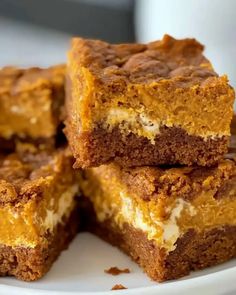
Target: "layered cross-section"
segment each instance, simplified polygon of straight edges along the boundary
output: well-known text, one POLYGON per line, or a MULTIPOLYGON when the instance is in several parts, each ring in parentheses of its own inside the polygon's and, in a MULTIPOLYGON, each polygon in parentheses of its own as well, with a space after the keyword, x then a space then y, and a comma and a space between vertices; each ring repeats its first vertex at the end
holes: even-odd
POLYGON ((68 57, 67 100, 67 110, 66 133, 75 158, 77 167, 92 167, 111 162, 115 162, 124 167, 150 165, 175 164, 211 166, 217 163, 223 156, 226 151, 230 134, 230 123, 232 118, 234 91, 229 85, 226 76, 219 77, 213 69, 211 63, 203 56, 203 46, 194 39, 177 40, 167 35, 162 40, 146 44, 127 44, 113 45, 100 41, 74 38, 68 57))
POLYGON ((223 262, 236 256, 236 163, 231 154, 230 159, 223 160, 213 168, 198 167, 194 168, 159 168, 155 167, 121 168, 114 164, 86 170, 81 181, 81 185, 84 195, 89 198, 93 208, 96 222, 91 226, 92 230, 114 245, 119 247, 131 256, 145 271, 153 279, 159 281, 174 279, 188 274, 191 270, 200 269, 223 262))
POLYGON ((77 175, 79 174, 72 169, 72 158, 69 152, 63 148, 52 152, 43 152, 31 153, 23 151, 7 155, 1 155, 0 160, 0 272, 0 276, 13 275, 20 279, 28 281, 35 280, 39 278, 47 272, 55 259, 57 258, 61 251, 67 247, 70 241, 76 234, 78 227, 78 217, 76 196, 78 196, 78 186, 77 175))

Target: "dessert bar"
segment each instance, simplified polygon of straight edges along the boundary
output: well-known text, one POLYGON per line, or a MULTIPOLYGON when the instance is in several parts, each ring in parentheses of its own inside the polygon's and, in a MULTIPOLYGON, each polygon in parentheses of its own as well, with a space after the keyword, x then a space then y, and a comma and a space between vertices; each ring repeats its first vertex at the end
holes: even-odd
POLYGON ((62 119, 62 107, 64 104, 64 79, 65 65, 58 65, 46 69, 34 68, 22 69, 11 67, 7 67, 0 69, 0 106, 1 110, 0 123, 0 144, 2 149, 10 149, 18 140, 35 142, 39 147, 48 144, 53 145, 57 132, 58 127, 62 119))
POLYGON ((68 73, 66 87, 66 101, 67 109, 66 134, 73 153, 76 160, 75 167, 92 167, 116 161, 122 167, 150 165, 176 164, 208 166, 215 165, 227 151, 230 134, 230 124, 233 113, 234 90, 229 86, 227 76, 218 76, 211 64, 203 55, 203 46, 194 39, 177 40, 165 34, 162 40, 146 44, 126 44, 112 45, 102 41, 74 38, 68 57, 68 73))
POLYGON ((91 226, 90 230, 124 251, 143 268, 146 273, 153 279, 159 281, 174 279, 187 275, 190 271, 218 264, 236 256, 236 160, 231 155, 230 159, 222 159, 217 166, 209 168, 203 167, 160 168, 154 167, 122 168, 115 164, 105 165, 95 168, 90 168, 85 171, 80 183, 84 195, 89 199, 94 211, 95 221, 91 226))
POLYGON ((7 155, 0 155, 0 268, 0 276, 12 275, 22 280, 29 281, 36 280, 43 276, 49 269, 62 250, 66 248, 77 232, 78 228, 77 196, 78 192, 77 172, 72 169, 72 157, 68 151, 63 149, 59 149, 53 152, 37 152, 37 154, 21 151, 7 155))

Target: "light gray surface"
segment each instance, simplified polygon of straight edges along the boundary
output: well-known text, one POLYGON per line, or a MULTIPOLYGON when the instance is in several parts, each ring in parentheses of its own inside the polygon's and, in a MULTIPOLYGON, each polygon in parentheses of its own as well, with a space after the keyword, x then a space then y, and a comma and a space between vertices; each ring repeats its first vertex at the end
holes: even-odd
POLYGON ((132 7, 132 0, 64 0, 66 1, 70 1, 79 2, 77 3, 82 2, 92 4, 94 4, 104 6, 109 6, 113 8, 117 8, 132 7))
POLYGON ((38 1, 26 0, 0 0, 0 15, 32 24, 39 25, 43 27, 55 29, 64 32, 68 32, 74 35, 78 35, 90 38, 94 38, 106 40, 110 42, 117 43, 132 41, 134 40, 132 0, 123 1, 115 0, 108 1, 108 0, 53 0, 42 0, 38 1))
POLYGON ((35 26, 24 24, 1 17, 0 20, 0 41, 1 47, 0 62, 0 66, 10 65, 25 66, 46 66, 67 61, 66 60, 66 52, 69 46, 70 35, 51 30, 43 29, 35 26))

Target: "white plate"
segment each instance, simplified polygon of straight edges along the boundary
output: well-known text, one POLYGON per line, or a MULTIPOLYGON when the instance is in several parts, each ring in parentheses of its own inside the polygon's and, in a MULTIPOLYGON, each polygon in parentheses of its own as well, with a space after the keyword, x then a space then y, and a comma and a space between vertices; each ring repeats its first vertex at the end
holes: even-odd
POLYGON ((172 281, 159 284, 152 281, 144 274, 140 268, 125 255, 115 248, 111 246, 94 236, 88 233, 82 233, 73 241, 68 250, 64 251, 63 253, 46 276, 37 282, 29 283, 22 282, 12 278, 0 278, 0 295, 17 295, 21 294, 28 295, 51 295, 55 294, 62 295, 77 295, 124 294, 147 295, 156 294, 161 295, 178 294, 185 295, 205 294, 209 295, 226 294, 236 294, 236 260, 205 270, 192 273, 191 275, 176 281, 172 281), (129 268, 132 273, 114 276, 104 273, 104 269, 109 269, 112 265, 121 268, 129 268), (127 287, 128 290, 110 291, 115 284, 121 284, 127 287))

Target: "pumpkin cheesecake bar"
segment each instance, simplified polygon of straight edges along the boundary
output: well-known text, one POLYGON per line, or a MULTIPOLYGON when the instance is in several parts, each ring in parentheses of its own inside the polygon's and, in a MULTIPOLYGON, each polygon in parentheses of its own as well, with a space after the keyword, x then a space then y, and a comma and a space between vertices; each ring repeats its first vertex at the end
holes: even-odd
POLYGON ((218 76, 211 64, 203 55, 203 46, 194 39, 177 40, 165 34, 162 40, 146 44, 125 44, 113 45, 102 41, 74 38, 68 56, 68 60, 66 100, 67 108, 66 133, 71 148, 76 159, 75 167, 92 167, 111 162, 115 162, 124 167, 133 166, 173 164, 211 166, 217 163, 223 156, 227 149, 230 133, 230 123, 232 118, 234 90, 229 86, 227 76, 218 76))
POLYGON ((43 147, 44 144, 49 144, 53 146, 59 125, 62 119, 62 107, 64 104, 64 79, 65 65, 58 65, 46 69, 34 68, 22 69, 11 67, 7 67, 0 69, 0 106, 1 110, 0 123, 0 139, 1 149, 12 149, 17 141, 24 141, 37 143, 38 147, 43 147))
POLYGON ((37 280, 45 274, 59 255, 61 251, 65 249, 76 233, 78 228, 78 217, 76 196, 78 195, 77 173, 72 168, 72 157, 67 150, 59 149, 53 152, 37 151, 37 154, 23 151, 7 155, 0 155, 0 270, 0 276, 6 276, 10 275, 22 280, 29 281, 37 280))
POLYGON ((160 168, 154 167, 121 168, 115 164, 104 165, 97 168, 90 168, 86 170, 80 182, 83 194, 88 197, 94 211, 95 221, 91 226, 90 230, 124 251, 136 261, 153 280, 162 281, 178 278, 187 275, 190 271, 204 268, 224 262, 236 256, 236 160, 232 158, 221 160, 217 166, 209 168, 203 167, 160 168))

